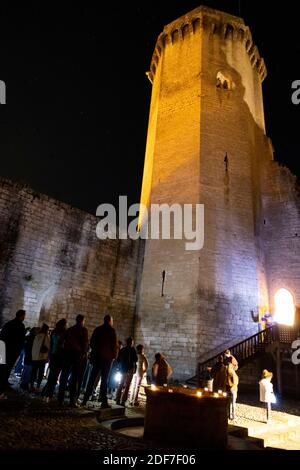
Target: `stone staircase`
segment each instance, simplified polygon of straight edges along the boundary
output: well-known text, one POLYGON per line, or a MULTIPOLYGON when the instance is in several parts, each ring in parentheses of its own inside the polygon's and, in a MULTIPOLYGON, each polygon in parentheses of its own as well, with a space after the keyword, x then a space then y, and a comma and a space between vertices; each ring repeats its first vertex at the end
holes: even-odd
POLYGON ((230 445, 230 441, 233 439, 238 439, 244 443, 244 449, 263 450, 264 448, 264 443, 263 439, 254 437, 248 435, 248 431, 247 428, 242 427, 229 424, 228 427, 228 437, 229 447, 230 445))
POLYGON ((296 423, 295 419, 290 418, 284 422, 274 421, 270 423, 263 426, 257 427, 254 426, 248 429, 248 435, 257 438, 262 439, 264 443, 264 447, 269 447, 288 450, 300 450, 300 422, 296 423))
MULTIPOLYGON (((238 361, 239 365, 239 369, 244 365, 256 358, 262 356, 265 352, 269 352, 272 345, 285 344, 289 346, 299 333, 298 328, 279 325, 276 324, 235 344, 232 344, 229 348, 232 354, 238 361)), ((208 368, 212 367, 217 361, 218 356, 224 354, 224 349, 220 349, 216 355, 215 350, 212 356, 208 357, 198 363, 197 374, 186 381, 186 384, 193 386, 202 386, 208 368)))
POLYGON ((240 437, 254 443, 260 447, 269 449, 288 450, 300 450, 300 417, 296 416, 278 416, 272 418, 271 422, 267 424, 253 421, 247 425, 235 426, 229 425, 229 433, 235 436, 240 437))

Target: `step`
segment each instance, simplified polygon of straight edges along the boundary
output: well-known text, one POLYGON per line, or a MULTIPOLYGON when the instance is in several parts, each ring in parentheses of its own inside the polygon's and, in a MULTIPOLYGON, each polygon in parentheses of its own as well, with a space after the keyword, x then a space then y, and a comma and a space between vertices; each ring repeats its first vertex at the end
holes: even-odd
POLYGON ((249 434, 256 438, 262 439, 264 442, 264 447, 269 447, 285 449, 289 447, 297 448, 297 450, 300 450, 300 426, 294 427, 288 425, 274 426, 268 425, 269 427, 267 431, 265 429, 261 432, 256 431, 254 434, 250 431, 249 434))
POLYGON ((259 450, 263 450, 263 444, 262 446, 259 440, 249 439, 244 439, 234 436, 230 435, 229 437, 228 435, 228 445, 227 449, 230 450, 253 450, 257 451, 259 450))
POLYGON ((125 407, 116 405, 112 405, 112 407, 110 408, 106 408, 97 410, 96 415, 97 420, 100 422, 113 419, 120 418, 125 416, 125 407))
POLYGON ((248 437, 248 429, 245 427, 238 426, 236 425, 228 424, 228 434, 238 437, 239 437, 243 438, 248 437))
POLYGON ((266 446, 266 450, 267 449, 270 447, 272 447, 272 449, 289 450, 295 450, 299 451, 300 449, 300 441, 298 440, 293 440, 289 439, 283 445, 281 441, 277 442, 274 442, 272 446, 266 446))
POLYGON ((248 435, 248 428, 235 425, 228 424, 228 434, 231 436, 240 438, 249 443, 262 449, 264 448, 264 440, 260 438, 248 435))
POLYGON ((297 426, 298 424, 299 423, 294 421, 293 417, 281 416, 280 417, 276 416, 268 423, 260 422, 251 422, 248 427, 248 434, 251 435, 255 436, 257 433, 261 434, 270 432, 270 430, 278 431, 283 430, 283 431, 288 427, 297 426))

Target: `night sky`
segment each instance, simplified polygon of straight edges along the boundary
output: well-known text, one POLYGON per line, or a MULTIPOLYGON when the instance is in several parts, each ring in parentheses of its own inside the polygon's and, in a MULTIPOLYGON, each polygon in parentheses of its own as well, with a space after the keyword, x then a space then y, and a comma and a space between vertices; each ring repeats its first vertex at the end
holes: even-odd
MULTIPOLYGON (((92 213, 101 202, 117 203, 118 195, 128 194, 130 203, 139 202, 151 92, 151 85, 146 76, 157 37, 165 25, 200 5, 201 1, 175 0, 146 1, 103 4, 99 2, 100 8, 82 8, 34 7, 7 9, 0 6, 1 68, 0 79, 7 83, 7 104, 0 107, 0 175, 30 184, 33 188, 92 213)), ((291 103, 291 83, 300 78, 300 65, 299 4, 294 1, 285 1, 283 6, 264 0, 232 0, 214 1, 206 0, 203 4, 243 17, 250 28, 255 42, 267 65, 268 76, 263 85, 267 131, 275 146, 276 159, 287 165, 300 178, 300 105, 296 106, 291 103)))

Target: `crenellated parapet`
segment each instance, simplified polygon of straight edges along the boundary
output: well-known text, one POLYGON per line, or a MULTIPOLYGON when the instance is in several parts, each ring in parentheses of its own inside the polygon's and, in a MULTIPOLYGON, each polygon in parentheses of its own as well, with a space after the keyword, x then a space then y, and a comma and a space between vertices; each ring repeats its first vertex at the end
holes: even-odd
POLYGON ((256 70, 262 82, 267 75, 266 65, 263 58, 261 58, 258 50, 253 42, 251 32, 248 26, 246 26, 243 19, 232 15, 208 8, 209 7, 201 6, 165 26, 163 31, 158 37, 152 58, 149 72, 146 73, 152 84, 158 64, 164 48, 168 45, 174 45, 179 41, 183 41, 188 37, 195 35, 204 30, 208 32, 212 35, 218 35, 221 39, 231 41, 238 41, 242 43, 249 57, 252 68, 256 70))

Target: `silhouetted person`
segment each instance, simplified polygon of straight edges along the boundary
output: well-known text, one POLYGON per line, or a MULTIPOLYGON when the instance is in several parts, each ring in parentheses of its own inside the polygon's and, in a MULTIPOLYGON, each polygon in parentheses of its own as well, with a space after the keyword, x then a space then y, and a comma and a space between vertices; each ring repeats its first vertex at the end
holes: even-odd
POLYGON ((63 363, 63 347, 66 334, 66 327, 67 323, 66 319, 62 319, 57 322, 55 327, 52 333, 50 338, 49 367, 49 373, 47 383, 44 390, 45 401, 49 401, 53 396, 60 372, 61 372, 63 363))
POLYGON ((21 352, 24 346, 25 338, 25 330, 24 321, 26 313, 25 310, 18 310, 13 320, 7 322, 3 327, 0 333, 0 339, 5 343, 6 355, 6 364, 0 365, 0 397, 5 397, 4 394, 5 389, 9 387, 8 380, 13 367, 21 352))
POLYGON ((165 358, 161 353, 156 353, 155 356, 155 361, 152 367, 152 375, 153 381, 155 385, 162 386, 168 382, 168 378, 172 375, 172 371, 173 372, 171 367, 165 358))
POLYGON ((90 361, 92 365, 92 369, 90 375, 82 404, 84 407, 91 396, 96 380, 100 373, 101 380, 99 400, 101 401, 101 408, 106 408, 110 407, 107 400, 107 386, 108 378, 112 362, 116 358, 117 352, 117 339, 115 330, 113 327, 113 318, 109 315, 104 316, 104 324, 96 328, 93 332, 90 342, 91 351, 90 356, 90 361))
POLYGON ((30 332, 31 328, 30 327, 26 327, 28 328, 25 328, 25 337, 24 346, 20 354, 15 366, 14 370, 14 374, 20 376, 21 376, 24 368, 25 347, 25 345, 26 339, 30 332))
POLYGON ((215 391, 222 390, 222 392, 226 392, 227 372, 227 368, 224 363, 224 359, 222 355, 220 355, 217 362, 211 369, 210 374, 213 379, 213 390, 215 391))
POLYGON ((32 368, 32 348, 35 337, 38 333, 40 329, 40 328, 36 327, 32 327, 30 331, 29 335, 26 336, 25 340, 25 344, 24 348, 25 352, 24 359, 24 368, 22 374, 20 385, 20 388, 25 391, 29 391, 29 385, 31 376, 32 368))
POLYGON ((128 396, 130 386, 133 376, 136 371, 136 364, 138 360, 137 354, 135 349, 133 346, 133 338, 129 337, 126 342, 126 346, 121 349, 118 355, 118 359, 119 367, 121 374, 121 380, 117 390, 116 399, 116 403, 119 405, 125 406, 128 396))
POLYGON ((88 348, 88 332, 84 325, 85 320, 83 315, 79 314, 76 318, 76 324, 67 330, 64 343, 63 352, 63 362, 58 395, 58 402, 62 405, 64 401, 65 390, 66 390, 68 379, 71 373, 69 385, 70 399, 70 407, 77 407, 76 401, 77 401, 79 395, 80 387, 79 381, 82 376, 82 372, 84 361, 88 348))
POLYGON ((41 384, 44 376, 45 366, 48 359, 50 346, 49 330, 49 326, 47 324, 43 324, 39 332, 35 337, 33 342, 32 351, 32 369, 30 381, 31 389, 33 391, 40 391, 41 384), (37 381, 37 389, 34 388, 35 381, 37 381))

